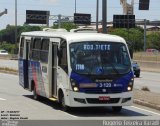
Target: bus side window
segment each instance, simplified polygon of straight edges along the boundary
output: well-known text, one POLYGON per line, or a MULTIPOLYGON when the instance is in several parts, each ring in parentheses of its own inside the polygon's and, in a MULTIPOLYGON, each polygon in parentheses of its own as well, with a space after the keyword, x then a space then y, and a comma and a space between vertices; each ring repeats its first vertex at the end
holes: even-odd
POLYGON ((20 58, 23 58, 23 54, 24 44, 24 37, 21 38, 20 49, 20 53, 19 54, 20 58))
POLYGON ((43 39, 42 42, 42 47, 40 53, 40 61, 46 63, 48 63, 48 58, 49 44, 49 39, 43 39))
POLYGON ((32 52, 32 56, 31 56, 33 60, 39 61, 40 57, 41 41, 41 39, 39 38, 35 38, 33 44, 32 52))
POLYGON ((34 38, 31 38, 30 50, 29 55, 30 60, 32 57, 32 51, 34 43, 34 38))
POLYGON ((58 63, 61 68, 67 73, 68 73, 68 69, 67 58, 67 45, 66 41, 62 41, 64 42, 60 45, 60 53, 59 51, 60 54, 58 59, 59 59, 58 63))

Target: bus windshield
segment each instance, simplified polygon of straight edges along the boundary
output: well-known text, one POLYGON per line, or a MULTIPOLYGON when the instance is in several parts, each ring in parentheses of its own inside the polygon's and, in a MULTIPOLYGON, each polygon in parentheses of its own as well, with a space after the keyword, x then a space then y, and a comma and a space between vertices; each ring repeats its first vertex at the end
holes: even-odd
POLYGON ((69 49, 70 47, 70 57, 71 67, 73 71, 79 74, 96 75, 105 75, 120 74, 124 74, 129 72, 131 68, 131 64, 129 56, 126 45, 122 43, 114 42, 100 42, 92 41, 90 42, 79 42, 70 44, 69 49))

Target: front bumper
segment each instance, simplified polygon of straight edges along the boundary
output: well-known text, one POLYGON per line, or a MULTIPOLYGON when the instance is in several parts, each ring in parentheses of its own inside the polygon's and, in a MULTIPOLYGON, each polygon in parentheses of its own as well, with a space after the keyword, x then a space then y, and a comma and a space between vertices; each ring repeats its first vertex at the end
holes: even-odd
POLYGON ((101 107, 110 106, 128 106, 132 105, 133 101, 133 91, 129 92, 118 93, 114 94, 89 94, 76 92, 70 91, 68 90, 66 93, 65 97, 66 101, 65 101, 67 106, 74 107, 99 107, 103 106, 101 107), (99 97, 110 97, 110 100, 99 100, 99 97))

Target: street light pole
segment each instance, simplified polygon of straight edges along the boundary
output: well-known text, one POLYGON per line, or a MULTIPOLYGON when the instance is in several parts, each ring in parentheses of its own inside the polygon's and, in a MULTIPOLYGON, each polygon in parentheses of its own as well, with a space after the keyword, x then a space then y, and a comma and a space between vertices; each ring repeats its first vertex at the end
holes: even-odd
POLYGON ((0 17, 3 16, 3 15, 8 13, 8 10, 6 9, 2 12, 0 12, 0 17))
POLYGON ((59 14, 58 17, 58 28, 61 28, 61 16, 63 15, 59 14))
POLYGON ((146 35, 146 31, 147 21, 148 20, 144 19, 144 53, 146 50, 146 40, 147 42, 146 35))
POLYGON ((107 0, 102 0, 102 31, 103 33, 107 33, 107 0))
POLYGON ((75 14, 76 12, 76 4, 77 4, 76 0, 75 1, 75 14))
POLYGON ((17 0, 15 0, 15 46, 17 50, 17 0))
POLYGON ((99 21, 98 23, 99 17, 99 0, 97 0, 96 13, 96 29, 98 33, 98 29, 99 21))

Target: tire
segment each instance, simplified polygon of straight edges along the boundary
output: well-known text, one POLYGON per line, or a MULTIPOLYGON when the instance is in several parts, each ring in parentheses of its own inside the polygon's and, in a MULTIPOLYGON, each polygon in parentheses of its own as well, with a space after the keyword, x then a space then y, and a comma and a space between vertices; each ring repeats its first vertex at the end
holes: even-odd
POLYGON ((62 111, 66 112, 70 110, 70 107, 65 104, 65 100, 63 92, 60 96, 60 102, 62 111))
POLYGON ((39 96, 36 91, 36 87, 34 86, 33 94, 33 98, 36 100, 39 100, 39 96))
POLYGON ((137 76, 139 79, 140 75, 141 74, 136 74, 136 78, 137 76))
POLYGON ((114 112, 120 112, 122 110, 122 106, 113 106, 112 108, 114 112))

